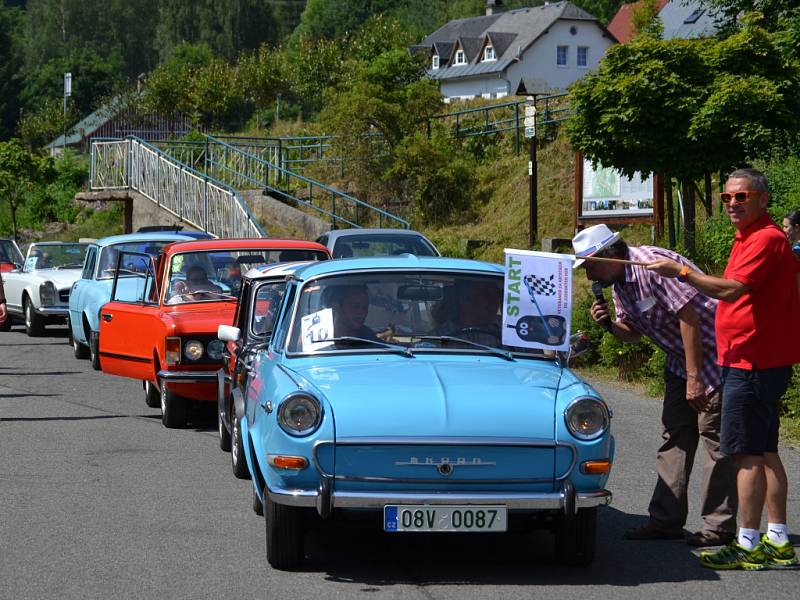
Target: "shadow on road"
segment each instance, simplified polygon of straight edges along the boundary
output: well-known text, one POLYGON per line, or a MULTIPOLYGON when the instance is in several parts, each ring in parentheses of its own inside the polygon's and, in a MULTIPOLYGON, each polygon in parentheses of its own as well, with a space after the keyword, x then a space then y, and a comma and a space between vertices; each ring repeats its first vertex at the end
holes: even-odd
POLYGON ((418 585, 496 585, 605 586, 628 587, 657 582, 682 582, 692 580, 718 581, 718 574, 700 566, 697 557, 683 541, 630 541, 621 539, 623 531, 638 524, 644 518, 640 515, 630 515, 610 507, 602 507, 598 516, 598 543, 596 559, 591 566, 584 568, 561 567, 553 557, 553 536, 544 530, 529 534, 515 533, 491 535, 449 534, 390 534, 377 531, 374 525, 341 522, 311 531, 306 538, 307 559, 302 570, 327 573, 326 580, 337 582, 362 583, 368 591, 402 583, 418 585))

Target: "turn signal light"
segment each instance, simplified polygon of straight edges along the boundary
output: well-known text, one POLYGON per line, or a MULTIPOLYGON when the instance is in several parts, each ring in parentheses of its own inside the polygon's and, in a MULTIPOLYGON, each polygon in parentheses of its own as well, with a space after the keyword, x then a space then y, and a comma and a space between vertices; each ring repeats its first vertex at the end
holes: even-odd
POLYGON ((609 473, 611 466, 611 461, 606 459, 604 460, 598 460, 586 461, 581 464, 581 472, 585 474, 600 474, 609 473))
POLYGON ((268 463, 272 466, 283 469, 298 470, 304 469, 309 464, 305 457, 276 455, 270 455, 268 458, 268 463))
POLYGON ((181 351, 181 337, 167 337, 165 345, 165 361, 167 365, 176 365, 180 363, 181 351))

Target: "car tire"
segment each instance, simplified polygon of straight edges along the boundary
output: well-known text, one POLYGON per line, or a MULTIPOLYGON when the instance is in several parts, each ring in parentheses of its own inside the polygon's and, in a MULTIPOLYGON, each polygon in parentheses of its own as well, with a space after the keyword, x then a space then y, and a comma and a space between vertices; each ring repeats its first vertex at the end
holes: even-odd
POLYGON ((101 370, 100 354, 99 349, 99 332, 90 331, 89 340, 89 356, 92 368, 97 371, 101 370))
POLYGON ((162 383, 160 394, 160 403, 162 415, 162 422, 165 427, 173 429, 176 428, 182 428, 186 426, 188 408, 186 399, 168 390, 166 385, 162 383))
POLYGON ((144 382, 145 397, 145 401, 147 406, 151 408, 160 408, 161 404, 161 394, 159 390, 153 383, 149 381, 144 382))
POLYGON ((76 359, 85 359, 89 357, 89 348, 85 345, 79 342, 74 336, 71 324, 68 320, 68 336, 69 342, 73 349, 73 353, 76 359))
POLYGON ((224 409, 224 404, 222 409, 218 406, 217 414, 218 418, 218 431, 219 445, 221 449, 226 452, 231 452, 231 435, 224 423, 222 413, 224 409))
POLYGON ((29 337, 37 337, 43 335, 45 323, 43 318, 35 312, 35 309, 31 300, 26 296, 23 301, 23 307, 26 332, 29 337))
POLYGON ((240 419, 234 407, 231 422, 232 426, 231 441, 231 461, 233 473, 237 479, 250 479, 250 475, 244 453, 244 445, 242 435, 240 419))
POLYGON ((255 514, 259 516, 264 516, 264 509, 263 504, 258 496, 254 486, 252 486, 252 493, 253 497, 252 502, 252 507, 255 514))
POLYGON ((594 559, 596 546, 597 512, 597 506, 578 510, 574 518, 563 520, 556 532, 555 543, 555 550, 557 562, 562 565, 583 567, 591 564, 594 559))
POLYGON ((296 568, 304 561, 304 546, 302 520, 300 508, 278 504, 269 499, 268 492, 265 487, 264 494, 264 507, 266 538, 266 553, 268 562, 274 569, 285 570, 296 568))

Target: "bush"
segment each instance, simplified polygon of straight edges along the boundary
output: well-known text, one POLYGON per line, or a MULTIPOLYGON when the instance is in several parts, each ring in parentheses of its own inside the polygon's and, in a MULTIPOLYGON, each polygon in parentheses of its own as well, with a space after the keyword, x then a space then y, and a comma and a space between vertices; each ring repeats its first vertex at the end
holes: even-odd
POLYGON ((781 416, 789 417, 793 419, 800 419, 800 365, 794 365, 793 369, 792 378, 786 393, 782 399, 780 405, 780 412, 781 416))

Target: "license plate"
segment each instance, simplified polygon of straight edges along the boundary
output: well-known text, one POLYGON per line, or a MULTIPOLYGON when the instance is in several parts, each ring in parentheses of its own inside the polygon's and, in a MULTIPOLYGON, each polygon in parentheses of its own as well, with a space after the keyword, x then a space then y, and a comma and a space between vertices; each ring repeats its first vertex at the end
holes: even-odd
POLYGON ((502 532, 507 530, 507 510, 505 506, 486 506, 468 505, 460 506, 422 505, 386 505, 384 509, 384 529, 388 532, 502 532))

